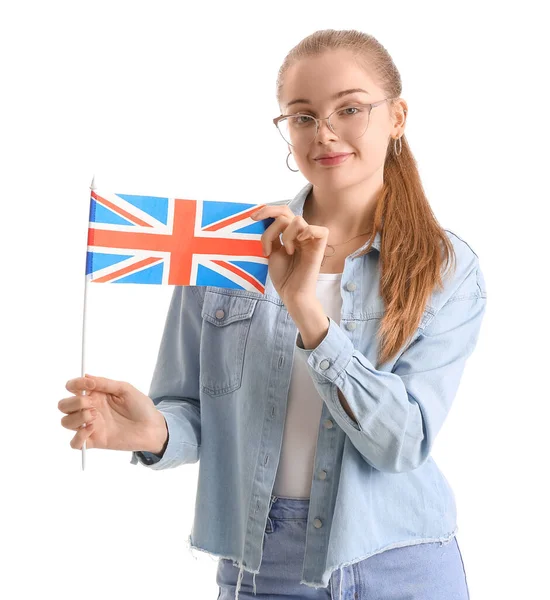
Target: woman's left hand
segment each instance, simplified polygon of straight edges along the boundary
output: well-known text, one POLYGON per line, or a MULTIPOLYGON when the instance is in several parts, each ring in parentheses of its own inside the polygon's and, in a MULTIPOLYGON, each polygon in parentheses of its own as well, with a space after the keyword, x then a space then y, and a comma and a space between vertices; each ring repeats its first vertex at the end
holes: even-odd
POLYGON ((329 229, 322 226, 309 225, 301 216, 295 215, 288 206, 265 206, 251 216, 255 221, 275 217, 275 221, 263 232, 261 240, 264 251, 264 255, 269 256, 268 268, 270 278, 282 301, 288 306, 288 303, 306 302, 312 298, 316 297, 317 278, 328 241, 329 229), (279 236, 282 232, 282 245, 279 236))

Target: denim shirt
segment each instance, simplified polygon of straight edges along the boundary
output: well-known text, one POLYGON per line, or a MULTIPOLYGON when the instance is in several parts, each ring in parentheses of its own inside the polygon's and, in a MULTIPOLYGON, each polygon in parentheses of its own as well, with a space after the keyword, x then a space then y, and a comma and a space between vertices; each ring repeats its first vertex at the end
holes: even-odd
MULTIPOLYGON (((288 390, 295 351, 304 355, 315 387, 323 400, 311 486, 307 533, 301 583, 315 588, 327 587, 333 571, 389 549, 432 541, 450 541, 457 531, 455 498, 451 487, 431 456, 432 446, 450 410, 468 358, 476 346, 486 305, 486 286, 477 255, 459 236, 445 229, 456 253, 456 272, 444 279, 444 289, 432 292, 416 332, 392 359, 375 369, 378 346, 376 331, 386 310, 379 292, 380 233, 368 254, 358 257, 361 248, 346 258, 341 281, 342 308, 340 325, 328 316, 328 333, 315 349, 304 349, 300 334, 268 276, 265 292, 207 286, 175 286, 171 299, 149 395, 166 420, 169 440, 162 457, 146 452, 132 452, 131 461, 158 471, 200 461, 194 521, 189 540, 190 547, 233 561, 236 567, 254 574, 260 571, 264 536, 283 437, 288 390), (338 399, 339 388, 358 422, 351 420, 338 399)), ((299 216, 312 186, 309 182, 288 205, 299 216)))

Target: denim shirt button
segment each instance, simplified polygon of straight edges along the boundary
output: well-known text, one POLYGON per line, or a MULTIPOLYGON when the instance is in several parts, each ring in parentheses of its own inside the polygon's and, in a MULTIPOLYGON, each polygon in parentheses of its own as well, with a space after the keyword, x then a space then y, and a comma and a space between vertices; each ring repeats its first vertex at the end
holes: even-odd
POLYGON ((349 291, 354 291, 356 288, 357 287, 355 283, 353 282, 348 282, 346 285, 346 290, 349 291))
POLYGON ((323 527, 322 526, 322 522, 319 518, 315 518, 313 522, 314 526, 317 528, 323 527))
POLYGON ((331 420, 330 419, 326 419, 324 422, 324 427, 328 429, 332 428, 333 426, 333 424, 331 420))
POLYGON ((224 310, 220 309, 216 311, 215 315, 217 319, 223 319, 225 315, 225 314, 224 310))
POLYGON ((346 329, 352 331, 356 329, 356 323, 352 321, 353 322, 348 322, 346 325, 346 329))
POLYGON ((330 365, 330 362, 326 359, 325 359, 321 361, 319 365, 322 370, 326 370, 330 365))
POLYGON ((327 475, 326 471, 322 470, 319 473, 319 479, 323 480, 326 479, 327 475))

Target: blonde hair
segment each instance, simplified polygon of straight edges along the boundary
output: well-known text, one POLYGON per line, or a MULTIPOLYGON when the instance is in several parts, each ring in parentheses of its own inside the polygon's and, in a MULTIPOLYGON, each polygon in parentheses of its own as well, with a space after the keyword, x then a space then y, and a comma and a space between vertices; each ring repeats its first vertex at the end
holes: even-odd
MULTIPOLYGON (((380 230, 381 238, 380 267, 380 293, 385 306, 385 312, 378 331, 380 341, 377 367, 394 357, 412 337, 419 325, 427 302, 434 288, 443 289, 441 270, 443 264, 456 268, 456 257, 453 246, 444 230, 436 220, 423 189, 416 162, 404 134, 401 138, 402 149, 399 155, 395 154, 393 138, 388 145, 384 167, 383 183, 375 210, 373 231, 363 254, 369 252, 376 233, 380 230)), ((400 97, 402 90, 401 77, 389 53, 373 36, 356 30, 338 30, 329 29, 316 31, 299 42, 286 56, 277 76, 276 96, 280 106, 285 72, 302 58, 319 55, 327 51, 345 49, 351 51, 356 61, 365 67, 388 98, 395 99, 400 97)), ((389 105, 391 111, 396 103, 390 100, 389 105)))

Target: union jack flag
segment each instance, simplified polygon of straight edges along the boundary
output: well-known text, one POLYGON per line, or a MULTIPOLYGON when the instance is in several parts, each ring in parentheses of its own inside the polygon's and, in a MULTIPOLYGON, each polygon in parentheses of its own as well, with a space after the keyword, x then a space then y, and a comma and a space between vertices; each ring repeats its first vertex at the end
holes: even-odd
POLYGON ((96 283, 122 283, 176 285, 208 285, 264 292, 268 271, 268 260, 263 253, 260 236, 275 219, 267 218, 257 222, 249 216, 265 204, 258 205, 239 202, 183 199, 163 197, 105 193, 91 189, 86 270, 86 280, 96 283))

